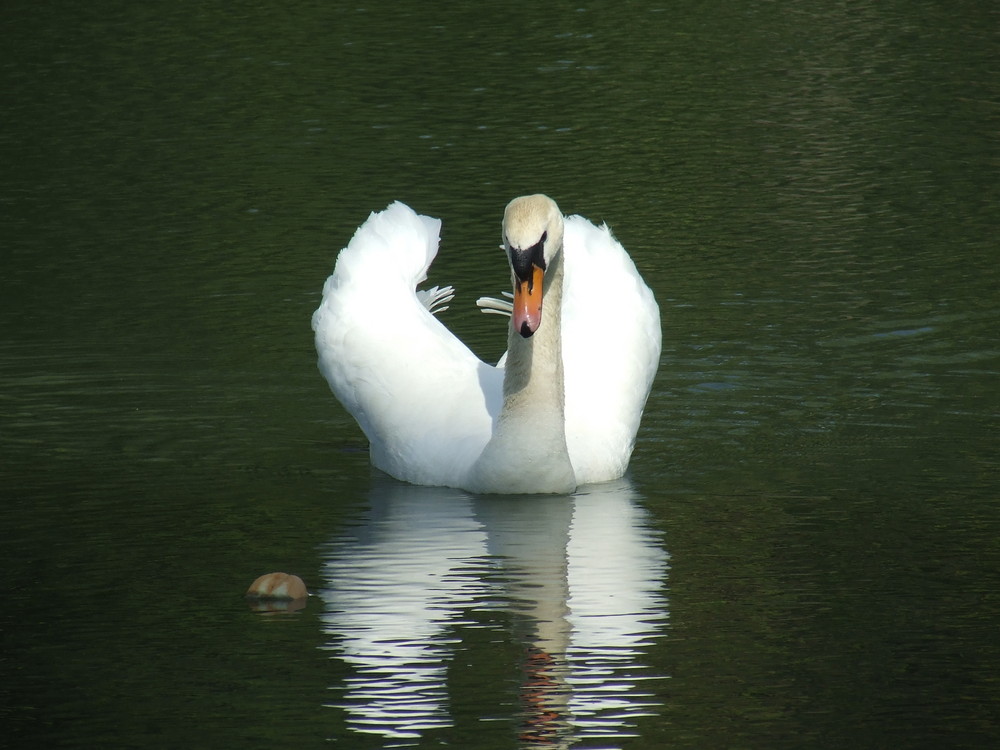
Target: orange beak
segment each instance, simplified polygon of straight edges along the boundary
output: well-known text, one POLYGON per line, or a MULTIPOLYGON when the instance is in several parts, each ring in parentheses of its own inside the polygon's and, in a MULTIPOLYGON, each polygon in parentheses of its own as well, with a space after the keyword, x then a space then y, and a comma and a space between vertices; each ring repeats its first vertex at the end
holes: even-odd
POLYGON ((531 277, 525 281, 518 279, 514 291, 514 297, 512 315, 512 326, 525 338, 530 337, 537 329, 541 322, 544 269, 532 264, 531 277))

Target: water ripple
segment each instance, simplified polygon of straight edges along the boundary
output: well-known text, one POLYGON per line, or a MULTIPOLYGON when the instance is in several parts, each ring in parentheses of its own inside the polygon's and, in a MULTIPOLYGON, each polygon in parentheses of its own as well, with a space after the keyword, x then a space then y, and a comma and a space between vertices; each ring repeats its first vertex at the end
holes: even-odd
MULTIPOLYGON (((667 557, 658 537, 646 527, 646 515, 628 483, 599 486, 570 497, 540 499, 474 498, 457 491, 406 486, 386 480, 372 490, 371 508, 362 521, 329 542, 323 593, 327 649, 350 668, 350 676, 332 687, 341 697, 328 705, 342 709, 355 732, 378 734, 398 745, 416 743, 424 734, 453 726, 451 707, 457 689, 451 684, 456 660, 486 662, 480 682, 495 681, 500 691, 508 691, 510 714, 524 745, 566 746, 585 738, 624 738, 634 734, 636 721, 659 705, 663 676, 646 665, 646 650, 666 631, 667 605, 664 593, 667 557), (473 634, 485 628, 490 635, 486 642, 473 634)), ((481 715, 496 709, 482 705, 481 715)))

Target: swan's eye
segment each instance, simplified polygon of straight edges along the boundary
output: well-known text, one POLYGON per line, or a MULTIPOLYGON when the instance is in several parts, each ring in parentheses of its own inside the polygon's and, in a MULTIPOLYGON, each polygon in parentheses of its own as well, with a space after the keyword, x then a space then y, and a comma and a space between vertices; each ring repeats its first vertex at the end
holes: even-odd
POLYGON ((533 277, 532 267, 536 267, 542 271, 546 270, 546 264, 543 241, 539 242, 526 249, 521 249, 514 247, 509 248, 509 258, 512 269, 517 278, 524 282, 530 281, 533 277))
POLYGON ((540 242, 543 244, 546 242, 547 238, 547 231, 543 231, 540 242))

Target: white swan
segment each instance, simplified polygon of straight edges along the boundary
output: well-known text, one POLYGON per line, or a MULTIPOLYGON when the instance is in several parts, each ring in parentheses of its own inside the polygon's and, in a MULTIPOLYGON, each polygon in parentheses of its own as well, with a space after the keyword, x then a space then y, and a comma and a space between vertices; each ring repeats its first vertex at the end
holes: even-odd
POLYGON ((505 209, 502 240, 512 270, 513 304, 480 299, 480 307, 511 310, 507 352, 496 367, 483 363, 431 314, 453 296, 451 287, 417 292, 437 251, 440 220, 418 215, 399 201, 370 216, 339 255, 312 321, 321 370, 336 397, 355 418, 370 441, 372 464, 394 477, 414 484, 451 486, 482 493, 565 493, 580 485, 619 478, 627 469, 642 412, 658 365, 661 341, 659 310, 652 293, 606 225, 599 228, 579 216, 564 217, 550 197, 537 195, 515 198, 505 209))

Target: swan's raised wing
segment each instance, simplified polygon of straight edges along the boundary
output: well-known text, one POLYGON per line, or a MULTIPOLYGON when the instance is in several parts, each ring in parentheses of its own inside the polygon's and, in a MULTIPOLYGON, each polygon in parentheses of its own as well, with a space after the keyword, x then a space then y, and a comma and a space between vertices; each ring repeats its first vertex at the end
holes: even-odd
POLYGON ((487 442, 502 399, 502 374, 481 361, 433 316, 430 309, 444 300, 439 292, 417 293, 415 287, 424 280, 438 247, 440 220, 419 215, 398 201, 381 212, 373 213, 338 256, 335 270, 324 286, 322 302, 312 318, 320 369, 338 399, 359 424, 371 443, 372 463, 397 478, 416 483, 456 486, 487 442))
POLYGON ((566 411, 566 436, 569 453, 580 484, 620 477, 628 465, 640 419, 659 361, 661 342, 660 315, 654 296, 637 271, 633 262, 605 224, 599 228, 580 216, 568 216, 565 221, 564 248, 565 268, 562 329, 566 411))

